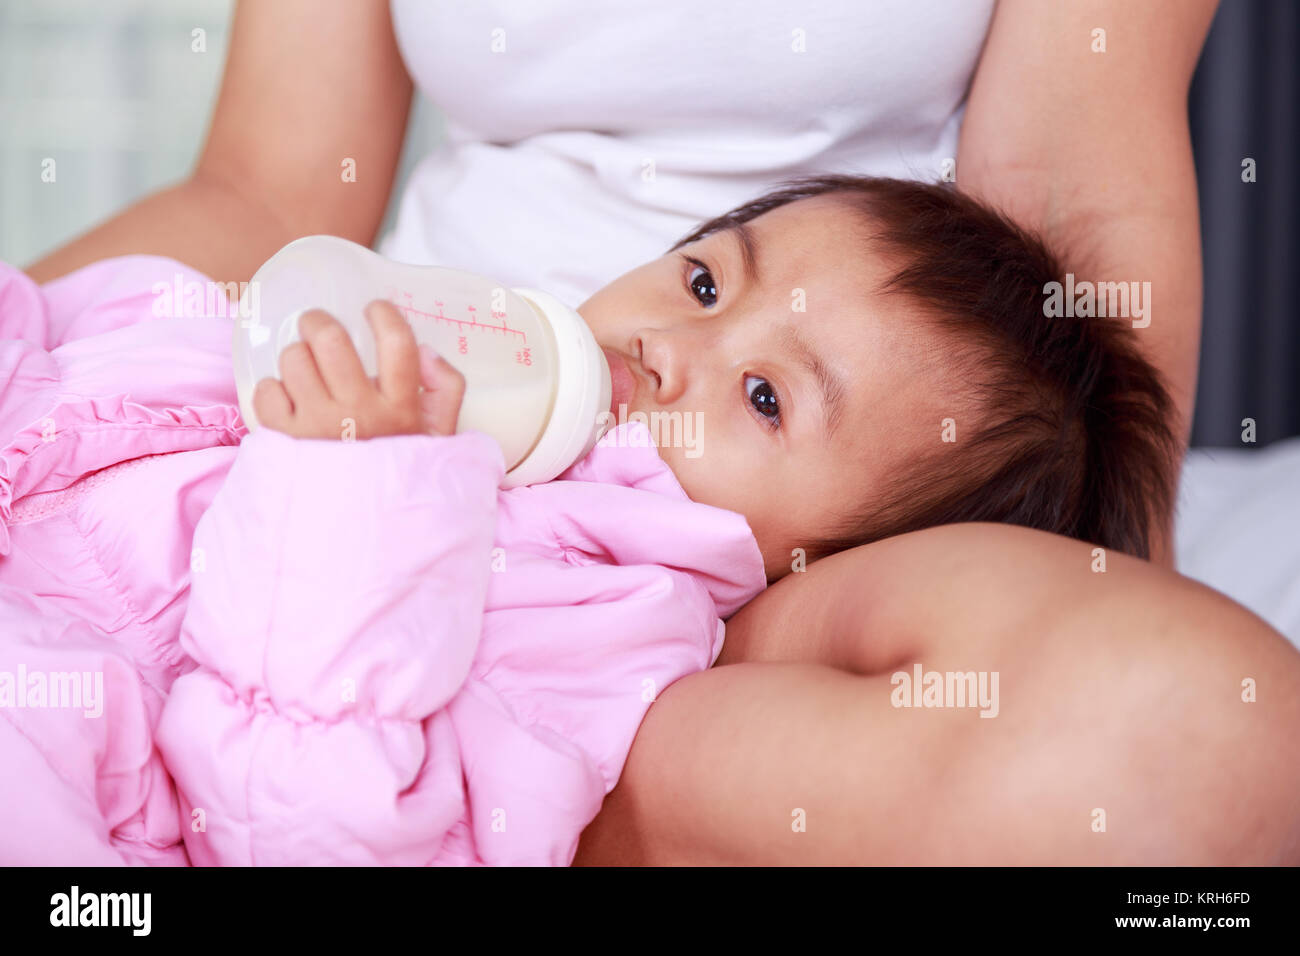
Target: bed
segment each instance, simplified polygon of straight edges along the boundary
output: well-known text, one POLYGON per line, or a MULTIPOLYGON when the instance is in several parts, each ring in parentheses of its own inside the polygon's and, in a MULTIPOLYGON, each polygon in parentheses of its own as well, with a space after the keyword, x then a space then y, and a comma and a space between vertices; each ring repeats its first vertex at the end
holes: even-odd
POLYGON ((1176 567, 1181 573, 1207 584, 1251 609, 1300 647, 1300 436, 1274 443, 1264 448, 1193 449, 1189 454, 1179 490, 1176 518, 1176 567))

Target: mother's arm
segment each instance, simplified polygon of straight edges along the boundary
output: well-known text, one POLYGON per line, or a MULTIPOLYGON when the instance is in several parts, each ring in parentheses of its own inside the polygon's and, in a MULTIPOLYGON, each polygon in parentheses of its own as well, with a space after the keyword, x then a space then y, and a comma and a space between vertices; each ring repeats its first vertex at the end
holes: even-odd
MULTIPOLYGON (((1033 0, 999 0, 972 87, 960 138, 957 169, 957 186, 1005 209, 1016 220, 1037 230, 1062 253, 1078 280, 1151 283, 1150 326, 1132 330, 1171 391, 1176 408, 1175 433, 1182 445, 1190 432, 1197 377, 1202 288, 1197 188, 1187 117, 1187 98, 1190 81, 1218 0, 1072 0, 1068 3, 1033 0)), ((1172 514, 1159 515, 1153 559, 1172 567, 1172 514)), ((1181 467, 1181 446, 1173 470, 1181 467)))
POLYGON ((293 238, 314 233, 336 234, 369 245, 383 218, 404 135, 413 86, 397 51, 387 0, 278 0, 240 3, 234 17, 222 87, 201 158, 189 179, 144 199, 25 269, 37 282, 44 282, 103 258, 134 253, 164 255, 185 263, 222 282, 245 282, 268 257, 293 238), (356 160, 355 182, 345 182, 341 176, 343 160, 356 160))
POLYGON ((1300 655, 1266 624, 1223 596, 1149 563, 1113 553, 1105 573, 1093 573, 1090 545, 1018 527, 971 524, 930 529, 842 552, 783 579, 732 618, 721 665, 673 683, 649 709, 618 785, 582 837, 576 864, 1215 864, 1300 862, 1300 655), (916 664, 930 670, 999 673, 998 715, 985 720, 973 709, 895 708, 889 674, 916 664), (808 663, 804 641, 837 634, 811 649, 837 666, 808 663), (1257 703, 1242 700, 1246 677, 1257 684, 1257 703), (1098 807, 1106 812, 1106 832, 1093 830, 1098 807), (807 816, 804 833, 792 828, 800 810, 807 816))

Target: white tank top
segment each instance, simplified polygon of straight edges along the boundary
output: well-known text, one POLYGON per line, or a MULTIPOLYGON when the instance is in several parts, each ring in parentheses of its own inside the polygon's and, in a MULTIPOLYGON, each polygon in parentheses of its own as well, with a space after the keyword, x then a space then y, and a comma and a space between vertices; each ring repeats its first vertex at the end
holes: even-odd
POLYGON ((837 172, 936 180, 955 153, 964 100, 989 23, 994 0, 828 0, 794 5, 783 0, 580 0, 443 2, 390 0, 397 41, 415 84, 447 118, 447 139, 414 170, 400 205, 396 226, 377 248, 394 260, 458 267, 487 275, 511 286, 542 288, 574 306, 620 274, 658 257, 700 221, 726 211, 792 176, 837 172))

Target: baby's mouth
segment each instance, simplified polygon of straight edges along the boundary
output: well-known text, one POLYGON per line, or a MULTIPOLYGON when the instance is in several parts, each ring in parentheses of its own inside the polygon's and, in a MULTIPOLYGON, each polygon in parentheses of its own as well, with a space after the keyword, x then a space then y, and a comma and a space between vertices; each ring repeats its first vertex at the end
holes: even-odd
POLYGON ((602 348, 610 369, 611 383, 611 413, 617 415, 620 405, 630 405, 637 389, 637 380, 626 357, 618 351, 608 348, 602 348))

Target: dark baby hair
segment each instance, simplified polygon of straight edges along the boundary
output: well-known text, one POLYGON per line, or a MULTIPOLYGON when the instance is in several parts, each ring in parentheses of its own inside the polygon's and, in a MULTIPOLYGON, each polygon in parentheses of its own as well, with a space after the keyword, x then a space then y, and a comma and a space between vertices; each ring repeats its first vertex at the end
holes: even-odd
POLYGON ((959 392, 973 398, 978 424, 964 423, 956 445, 939 443, 940 422, 935 422, 936 451, 910 464, 886 500, 842 516, 834 533, 806 548, 808 560, 887 537, 942 524, 977 521, 1009 523, 1061 534, 1145 558, 1151 555, 1154 520, 1171 512, 1178 445, 1170 429, 1172 403, 1155 369, 1141 355, 1129 320, 1106 317, 1048 317, 1044 308, 1046 283, 1065 281, 1061 263, 1039 237, 950 185, 832 174, 793 180, 698 227, 668 251, 752 220, 766 212, 798 200, 830 194, 861 213, 870 239, 864 254, 881 255, 894 269, 880 291, 904 295, 917 304, 948 345, 942 359, 959 392))

